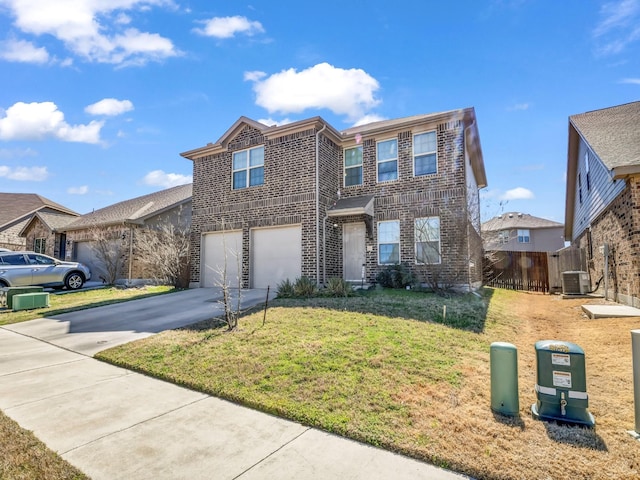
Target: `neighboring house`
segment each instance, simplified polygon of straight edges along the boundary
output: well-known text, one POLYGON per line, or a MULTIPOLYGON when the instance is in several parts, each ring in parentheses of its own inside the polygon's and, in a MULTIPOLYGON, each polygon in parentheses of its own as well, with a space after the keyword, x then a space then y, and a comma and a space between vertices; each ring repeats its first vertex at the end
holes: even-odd
POLYGON ((569 123, 566 203, 565 238, 586 254, 592 289, 601 278, 607 297, 628 305, 640 306, 640 101, 570 116, 569 123))
MULTIPOLYGON (((12 250, 37 249, 42 250, 42 243, 31 242, 20 234, 26 225, 30 222, 36 213, 40 213, 43 219, 45 215, 57 215, 59 219, 77 217, 79 214, 67 208, 37 194, 21 193, 0 193, 0 247, 7 248, 12 250)), ((49 242, 44 249, 50 252, 60 251, 59 238, 43 233, 42 239, 49 242)))
POLYGON ((472 288, 480 286, 482 249, 480 234, 479 189, 487 184, 474 108, 422 115, 372 123, 340 132, 320 117, 270 127, 245 117, 239 118, 215 143, 180 154, 193 161, 194 188, 192 228, 192 286, 206 287, 220 284, 226 268, 226 281, 236 286, 238 276, 243 287, 274 288, 284 280, 305 276, 322 285, 333 276, 356 282, 373 282, 380 271, 400 262, 422 276, 434 274, 454 280, 459 287, 472 288))
POLYGON ((62 229, 67 225, 74 221, 79 216, 60 213, 53 213, 42 211, 35 213, 18 234, 26 239, 27 248, 36 252, 48 255, 59 259, 64 260, 66 256, 66 247, 67 243, 66 234, 62 233, 62 229))
POLYGON ((66 259, 81 262, 89 266, 92 272, 92 280, 98 281, 102 278, 106 282, 109 278, 108 269, 95 250, 101 248, 98 243, 108 244, 109 249, 122 261, 116 276, 117 283, 135 284, 144 283, 155 278, 155 272, 149 270, 145 262, 139 257, 136 244, 140 229, 146 227, 156 227, 164 223, 170 223, 182 228, 188 228, 191 221, 191 205, 192 185, 188 184, 171 188, 114 204, 84 215, 63 227, 67 245, 66 259))
POLYGON ((509 212, 497 216, 482 224, 483 243, 485 251, 513 251, 536 252, 554 252, 564 247, 564 224, 537 217, 528 214, 515 212, 509 212))

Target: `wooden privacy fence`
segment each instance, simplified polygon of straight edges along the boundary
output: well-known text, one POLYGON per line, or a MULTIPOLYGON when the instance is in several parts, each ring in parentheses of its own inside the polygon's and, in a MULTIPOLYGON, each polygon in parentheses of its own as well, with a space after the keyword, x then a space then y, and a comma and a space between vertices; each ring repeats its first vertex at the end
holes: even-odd
POLYGON ((493 251, 485 255, 483 268, 485 285, 501 288, 532 291, 545 293, 549 292, 548 254, 544 252, 493 251))

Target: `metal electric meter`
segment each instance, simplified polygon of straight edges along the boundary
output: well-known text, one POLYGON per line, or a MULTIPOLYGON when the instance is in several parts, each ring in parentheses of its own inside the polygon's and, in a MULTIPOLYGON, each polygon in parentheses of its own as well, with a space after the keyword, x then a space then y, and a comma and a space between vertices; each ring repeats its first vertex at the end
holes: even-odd
POLYGON ((533 418, 544 420, 553 420, 565 423, 572 423, 590 427, 595 426, 595 420, 592 414, 587 410, 588 404, 588 396, 586 392, 586 372, 584 351, 578 345, 568 342, 552 340, 543 340, 535 343, 537 367, 537 382, 535 386, 537 402, 531 406, 533 418))

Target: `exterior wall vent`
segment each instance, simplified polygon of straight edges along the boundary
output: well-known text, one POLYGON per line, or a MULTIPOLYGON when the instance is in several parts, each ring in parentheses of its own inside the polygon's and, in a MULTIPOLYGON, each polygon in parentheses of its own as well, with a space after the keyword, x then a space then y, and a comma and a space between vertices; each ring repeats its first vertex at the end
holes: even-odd
POLYGON ((562 273, 562 282, 563 294, 585 294, 590 292, 590 286, 589 277, 586 271, 567 271, 562 273))

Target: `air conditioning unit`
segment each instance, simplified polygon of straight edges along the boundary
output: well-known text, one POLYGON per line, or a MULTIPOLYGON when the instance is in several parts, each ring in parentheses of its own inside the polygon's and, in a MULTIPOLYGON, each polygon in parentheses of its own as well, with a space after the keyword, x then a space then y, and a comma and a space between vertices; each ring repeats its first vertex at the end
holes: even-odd
POLYGON ((583 271, 567 271, 562 273, 562 280, 563 294, 585 294, 590 292, 590 285, 588 273, 583 271))

